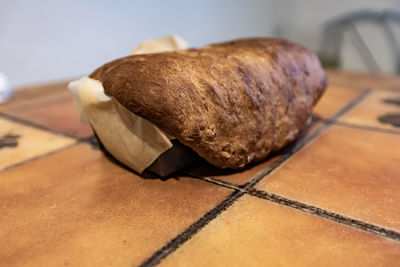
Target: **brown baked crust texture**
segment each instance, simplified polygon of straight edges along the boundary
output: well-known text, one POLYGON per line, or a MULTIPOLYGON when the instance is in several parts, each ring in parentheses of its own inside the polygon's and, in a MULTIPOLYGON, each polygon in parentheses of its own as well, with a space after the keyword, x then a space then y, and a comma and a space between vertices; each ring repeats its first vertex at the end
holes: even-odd
POLYGON ((153 123, 166 133, 175 137, 182 143, 191 148, 210 163, 221 168, 241 168, 250 162, 264 160, 270 152, 281 148, 296 137, 311 114, 313 105, 317 102, 327 86, 327 77, 315 55, 303 47, 282 39, 260 38, 251 38, 210 45, 200 49, 191 49, 173 52, 129 56, 115 60, 101 67, 89 76, 102 82, 106 94, 112 96, 129 110, 153 123))

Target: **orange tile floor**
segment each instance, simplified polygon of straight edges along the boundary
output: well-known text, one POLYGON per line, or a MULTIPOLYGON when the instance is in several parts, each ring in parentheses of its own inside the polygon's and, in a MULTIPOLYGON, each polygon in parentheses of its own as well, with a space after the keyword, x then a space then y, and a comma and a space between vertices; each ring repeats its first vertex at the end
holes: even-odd
POLYGON ((159 179, 147 174, 141 176, 127 170, 109 160, 100 151, 89 127, 81 123, 64 83, 33 87, 17 91, 13 100, 0 106, 0 266, 154 266, 303 266, 400 266, 400 77, 342 72, 330 72, 331 85, 315 109, 312 122, 298 140, 264 162, 238 172, 217 169, 202 161, 167 179, 159 179))

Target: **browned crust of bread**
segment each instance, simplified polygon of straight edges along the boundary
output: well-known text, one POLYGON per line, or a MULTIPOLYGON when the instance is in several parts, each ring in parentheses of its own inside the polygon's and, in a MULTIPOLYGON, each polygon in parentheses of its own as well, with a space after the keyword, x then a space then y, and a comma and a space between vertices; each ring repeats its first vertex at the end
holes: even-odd
POLYGON ((259 161, 266 158, 269 153, 282 147, 296 137, 310 115, 313 107, 324 91, 327 84, 327 77, 315 55, 303 47, 281 39, 254 38, 233 41, 207 46, 201 49, 192 49, 175 52, 129 56, 115 60, 96 70, 90 77, 102 82, 106 94, 114 97, 129 110, 153 123, 166 133, 175 137, 184 144, 190 147, 210 163, 221 168, 240 168, 253 161, 259 161))

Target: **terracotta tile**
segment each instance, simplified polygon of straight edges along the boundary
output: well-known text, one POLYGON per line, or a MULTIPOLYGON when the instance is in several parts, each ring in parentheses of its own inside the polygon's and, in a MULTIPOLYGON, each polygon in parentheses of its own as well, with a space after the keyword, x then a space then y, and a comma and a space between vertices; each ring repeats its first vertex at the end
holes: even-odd
POLYGON ((368 72, 353 71, 345 70, 328 70, 329 82, 330 86, 338 86, 347 88, 364 89, 370 88, 380 90, 387 90, 400 91, 400 75, 387 74, 368 72))
POLYGON ((185 173, 192 174, 214 178, 229 183, 239 186, 244 184, 249 181, 255 176, 259 173, 271 166, 274 162, 280 158, 280 155, 275 155, 270 157, 265 161, 261 163, 252 165, 243 170, 220 169, 211 165, 204 161, 200 162, 186 170, 185 173))
POLYGON ((14 111, 7 112, 7 113, 29 121, 31 121, 57 131, 81 137, 86 137, 92 135, 93 133, 90 126, 83 124, 80 120, 80 118, 74 103, 73 102, 71 97, 67 97, 58 101, 55 101, 49 104, 29 109, 18 110, 14 111))
POLYGON ((361 93, 361 90, 353 89, 346 88, 342 87, 329 86, 324 94, 320 100, 314 108, 313 112, 316 116, 327 119, 333 116, 361 93))
POLYGON ((4 119, 0 119, 0 171, 3 169, 13 165, 33 158, 62 148, 77 142, 74 139, 55 134, 4 119), (12 135, 8 137, 7 135, 12 135))
POLYGON ((360 103, 350 111, 343 116, 340 121, 356 124, 396 130, 400 131, 400 92, 385 91, 373 91, 360 103))
POLYGON ((257 187, 264 190, 282 195, 289 198, 314 205, 334 212, 342 214, 371 223, 400 231, 400 167, 400 135, 389 134, 372 131, 362 130, 339 126, 333 126, 323 134, 297 153, 267 177, 259 183, 257 187))
POLYGON ((31 108, 36 107, 57 101, 64 98, 70 97, 70 93, 67 89, 68 82, 60 82, 56 83, 46 84, 41 85, 19 88, 15 91, 12 98, 9 102, 0 104, 0 112, 4 111, 19 110, 27 109, 31 108))
POLYGON ((6 171, 1 174, 0 187, 0 266, 64 266, 130 266, 139 264, 201 217, 231 193, 229 189, 194 179, 188 178, 170 179, 163 181, 156 179, 144 179, 115 165, 103 156, 101 152, 85 144, 81 144, 60 152, 6 171))
POLYGON ((183 245, 161 262, 160 266, 186 266, 189 262, 191 266, 396 266, 400 260, 400 243, 313 215, 268 201, 250 196, 245 196, 240 199, 183 245))
POLYGON ((220 169, 211 165, 204 161, 199 163, 192 166, 185 171, 188 173, 192 173, 196 175, 211 177, 236 185, 243 185, 272 165, 285 153, 288 151, 301 140, 305 138, 314 133, 316 129, 322 125, 322 122, 315 118, 314 118, 311 124, 306 127, 300 135, 297 141, 289 145, 281 150, 276 152, 272 154, 264 161, 260 163, 251 165, 243 170, 220 169))

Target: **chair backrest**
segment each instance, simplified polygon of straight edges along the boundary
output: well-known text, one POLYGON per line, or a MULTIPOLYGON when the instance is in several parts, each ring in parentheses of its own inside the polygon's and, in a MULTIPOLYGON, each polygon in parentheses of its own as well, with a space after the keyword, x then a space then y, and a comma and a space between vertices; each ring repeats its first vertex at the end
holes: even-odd
POLYGON ((392 57, 396 63, 392 72, 400 73, 400 45, 396 33, 393 29, 393 25, 400 26, 400 11, 388 10, 367 9, 350 13, 334 19, 326 23, 323 29, 322 38, 318 53, 324 66, 331 67, 340 67, 342 62, 342 50, 344 46, 344 38, 345 34, 350 36, 351 43, 355 47, 365 66, 371 71, 381 72, 382 68, 379 63, 379 51, 372 50, 369 44, 365 39, 358 29, 358 26, 362 24, 373 24, 378 27, 373 27, 382 32, 386 40, 378 49, 389 49, 392 57))

